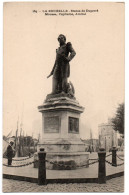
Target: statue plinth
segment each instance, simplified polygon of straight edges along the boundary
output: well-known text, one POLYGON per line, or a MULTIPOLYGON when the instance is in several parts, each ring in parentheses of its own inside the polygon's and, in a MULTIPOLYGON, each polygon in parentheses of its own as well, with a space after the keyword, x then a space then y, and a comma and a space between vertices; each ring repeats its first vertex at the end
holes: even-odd
POLYGON ((72 167, 71 169, 75 169, 77 165, 78 166, 79 166, 83 164, 88 164, 89 155, 85 151, 85 146, 83 142, 81 141, 80 136, 80 114, 83 113, 84 109, 78 102, 75 98, 71 98, 66 95, 68 94, 58 94, 54 95, 51 94, 47 95, 46 99, 42 105, 38 107, 40 113, 41 111, 42 115, 42 136, 41 141, 38 145, 38 151, 41 147, 45 148, 47 155, 46 157, 48 161, 52 161, 56 164, 51 164, 47 163, 47 168, 52 169, 70 169, 70 167, 72 167), (57 163, 62 164, 62 162, 64 166, 56 166, 57 163))

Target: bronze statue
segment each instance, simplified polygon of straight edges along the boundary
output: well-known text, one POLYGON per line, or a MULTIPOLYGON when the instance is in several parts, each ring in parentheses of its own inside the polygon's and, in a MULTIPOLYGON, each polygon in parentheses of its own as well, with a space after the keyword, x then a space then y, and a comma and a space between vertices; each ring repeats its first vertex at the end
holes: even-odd
POLYGON ((76 53, 72 47, 72 45, 69 41, 66 45, 66 37, 64 35, 60 34, 58 38, 58 39, 60 46, 57 50, 56 48, 56 58, 55 63, 51 72, 47 78, 49 78, 52 74, 53 76, 53 81, 52 90, 52 94, 63 93, 67 93, 68 89, 68 84, 67 79, 70 75, 70 67, 69 63, 76 54, 76 53), (69 54, 70 52, 70 56, 69 54))

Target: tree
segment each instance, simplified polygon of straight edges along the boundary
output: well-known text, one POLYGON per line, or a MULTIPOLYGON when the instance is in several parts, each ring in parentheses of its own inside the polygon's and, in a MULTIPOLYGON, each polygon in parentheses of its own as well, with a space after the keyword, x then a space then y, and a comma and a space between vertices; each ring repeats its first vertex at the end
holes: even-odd
POLYGON ((114 118, 112 118, 113 129, 116 131, 117 131, 121 134, 122 134, 124 138, 124 103, 120 104, 119 104, 117 108, 116 113, 114 118))

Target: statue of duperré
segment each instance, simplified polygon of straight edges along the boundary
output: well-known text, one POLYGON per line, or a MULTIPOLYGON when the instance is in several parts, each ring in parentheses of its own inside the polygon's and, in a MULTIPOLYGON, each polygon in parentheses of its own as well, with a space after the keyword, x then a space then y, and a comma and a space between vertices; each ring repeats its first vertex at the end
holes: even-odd
POLYGON ((55 63, 51 72, 47 78, 49 78, 52 74, 53 76, 52 93, 53 94, 63 93, 70 94, 72 96, 74 96, 74 89, 72 83, 68 83, 67 79, 70 75, 70 67, 69 63, 73 58, 76 54, 76 53, 73 48, 71 43, 70 42, 66 43, 66 37, 64 35, 60 34, 58 38, 58 39, 60 46, 56 51, 56 58, 55 63))

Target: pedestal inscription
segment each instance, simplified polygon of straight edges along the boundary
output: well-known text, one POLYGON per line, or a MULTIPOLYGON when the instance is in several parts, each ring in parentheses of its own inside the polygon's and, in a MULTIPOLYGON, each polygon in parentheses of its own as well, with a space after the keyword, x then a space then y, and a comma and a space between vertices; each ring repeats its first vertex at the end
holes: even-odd
POLYGON ((69 118, 69 133, 79 133, 79 119, 78 118, 70 117, 69 118))
POLYGON ((60 125, 60 121, 58 116, 55 116, 51 117, 44 117, 44 132, 47 133, 59 133, 60 125))

